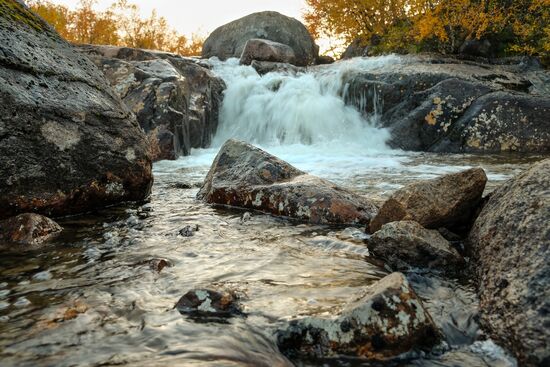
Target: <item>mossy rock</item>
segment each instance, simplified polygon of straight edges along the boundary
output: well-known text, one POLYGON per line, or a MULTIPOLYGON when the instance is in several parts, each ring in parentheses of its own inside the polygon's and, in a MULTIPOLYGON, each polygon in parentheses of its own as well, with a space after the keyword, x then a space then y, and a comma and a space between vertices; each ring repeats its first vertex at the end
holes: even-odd
POLYGON ((50 30, 46 23, 23 5, 16 0, 0 0, 0 18, 6 19, 12 22, 19 24, 24 24, 38 31, 43 31, 50 30))

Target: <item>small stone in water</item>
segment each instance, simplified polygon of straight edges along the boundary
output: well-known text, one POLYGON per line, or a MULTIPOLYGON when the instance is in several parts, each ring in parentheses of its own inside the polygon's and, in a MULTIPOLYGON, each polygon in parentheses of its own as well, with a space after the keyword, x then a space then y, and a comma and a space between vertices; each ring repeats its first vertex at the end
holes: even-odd
POLYGON ((9 319, 9 316, 0 316, 0 322, 5 322, 9 321, 10 317, 9 319))
POLYGON ((180 299, 175 306, 181 314, 200 315, 223 316, 228 316, 240 313, 239 307, 236 303, 236 299, 234 295, 230 293, 222 293, 206 289, 196 289, 188 292, 183 296, 180 299))
POLYGON ((0 301, 0 310, 2 310, 7 308, 11 305, 7 302, 0 301))
POLYGON ((21 297, 17 299, 17 300, 14 304, 14 306, 19 307, 25 307, 30 305, 31 303, 28 299, 24 297, 21 297))
POLYGON ((149 261, 149 265, 151 269, 159 273, 163 270, 163 268, 167 266, 171 266, 171 264, 168 260, 162 259, 153 259, 149 261))
POLYGON ((0 284, 0 288, 4 288, 8 286, 8 283, 7 282, 3 282, 1 283, 0 284))
POLYGON ((10 294, 12 292, 9 290, 3 290, 1 291, 0 292, 0 298, 2 298, 10 294))
POLYGON ((52 277, 52 275, 50 271, 44 271, 36 274, 32 277, 34 281, 35 280, 41 281, 50 280, 52 277))
POLYGON ((196 232, 199 230, 199 226, 195 224, 196 225, 188 225, 183 228, 179 231, 179 234, 184 237, 190 237, 194 235, 194 232, 196 232))
POLYGON ((242 215, 241 220, 241 224, 246 222, 250 220, 251 218, 251 214, 250 212, 246 212, 242 215))

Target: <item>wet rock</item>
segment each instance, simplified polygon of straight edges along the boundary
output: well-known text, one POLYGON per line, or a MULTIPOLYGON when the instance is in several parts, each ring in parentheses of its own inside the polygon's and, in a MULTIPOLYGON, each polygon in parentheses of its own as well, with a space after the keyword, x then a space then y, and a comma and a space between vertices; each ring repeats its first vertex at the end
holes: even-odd
POLYGON ((85 45, 80 47, 80 51, 88 55, 103 72, 124 103, 135 113, 140 124, 150 137, 150 143, 156 153, 155 160, 173 160, 182 155, 188 155, 191 149, 208 147, 218 126, 218 115, 225 83, 196 60, 169 53, 110 46, 85 45))
POLYGON ((384 224, 395 221, 414 220, 427 229, 436 229, 440 227, 456 228, 471 222, 472 216, 480 203, 487 179, 484 171, 480 168, 475 168, 455 173, 446 175, 433 179, 416 182, 398 190, 383 204, 375 218, 370 223, 370 229, 371 233, 378 231, 384 224))
POLYGON ((231 139, 224 144, 217 155, 197 197, 209 203, 255 210, 279 216, 294 218, 302 222, 315 223, 350 224, 367 224, 376 213, 377 207, 366 199, 360 196, 317 177, 309 175, 262 150, 244 142, 231 139))
POLYGON ((246 43, 240 59, 240 64, 245 65, 250 65, 253 60, 287 63, 294 64, 296 58, 292 48, 284 44, 262 39, 249 39, 246 43))
POLYGON ((241 313, 236 298, 232 293, 226 292, 223 293, 207 289, 196 289, 188 292, 180 298, 175 307, 183 316, 187 314, 193 316, 197 315, 212 316, 229 316, 241 313))
POLYGON ((256 71, 259 75, 263 75, 267 74, 271 72, 275 72, 293 75, 305 70, 305 68, 298 67, 290 64, 284 63, 264 61, 259 61, 255 60, 250 64, 256 71))
POLYGON ((0 220, 0 248, 4 243, 6 248, 11 244, 34 246, 42 244, 53 238, 62 232, 62 227, 52 220, 41 215, 29 213, 25 213, 5 220, 0 220))
POLYGON ((330 56, 325 55, 321 55, 317 58, 317 62, 315 62, 319 65, 325 65, 332 64, 336 61, 330 56))
POLYGON ((356 57, 361 57, 368 56, 368 47, 364 44, 366 43, 363 39, 359 38, 357 38, 349 44, 346 48, 346 50, 342 53, 341 58, 342 59, 348 59, 356 57))
POLYGON ((106 83, 103 75, 90 60, 65 41, 48 25, 15 0, 6 0, 1 3, 2 11, 0 18, 0 218, 6 218, 20 213, 33 212, 51 216, 79 213, 128 200, 137 201, 148 197, 152 183, 151 162, 146 139, 135 118, 106 83))
POLYGON ((202 53, 203 58, 209 58, 215 56, 222 60, 233 57, 240 57, 248 40, 253 39, 263 39, 272 41, 287 45, 292 49, 295 55, 295 65, 304 66, 315 63, 318 53, 318 48, 304 25, 297 20, 273 11, 268 11, 251 14, 224 25, 218 28, 211 33, 204 43, 202 53))
POLYGON ((547 345, 550 338, 550 286, 550 252, 548 248, 550 244, 550 158, 536 164, 521 174, 513 178, 494 191, 473 226, 468 240, 476 273, 478 277, 482 326, 489 332, 490 336, 515 354, 521 365, 532 366, 547 365, 550 360, 550 350, 547 345))
POLYGON ((413 291, 404 275, 400 273, 393 273, 366 289, 365 294, 361 299, 346 306, 340 314, 332 318, 309 317, 290 322, 287 328, 277 333, 277 339, 280 350, 289 357, 321 358, 342 355, 367 358, 374 360, 386 360, 414 349, 429 349, 440 341, 440 333, 435 326, 430 316, 425 310, 420 300, 413 291))
POLYGON ((197 225, 187 225, 179 231, 179 234, 184 237, 191 237, 195 234, 193 233, 196 232, 199 230, 199 226, 197 225))
POLYGON ((392 136, 389 142, 391 146, 405 150, 445 152, 548 152, 550 148, 550 129, 546 118, 550 113, 550 79, 548 71, 533 63, 522 59, 505 61, 500 59, 479 61, 468 60, 438 55, 408 55, 393 59, 375 69, 346 76, 349 86, 346 101, 368 114, 377 113, 383 126, 390 128, 392 136))
POLYGON ((398 221, 385 224, 376 232, 372 235, 368 241, 368 248, 377 256, 383 259, 392 269, 402 271, 415 267, 440 269, 446 271, 456 271, 458 267, 464 264, 463 258, 443 236, 436 230, 430 230, 426 229, 416 222, 412 221, 398 221))
POLYGON ((168 266, 168 267, 172 266, 170 262, 168 260, 164 259, 152 259, 147 263, 149 263, 149 267, 154 271, 160 273, 164 268, 168 266))

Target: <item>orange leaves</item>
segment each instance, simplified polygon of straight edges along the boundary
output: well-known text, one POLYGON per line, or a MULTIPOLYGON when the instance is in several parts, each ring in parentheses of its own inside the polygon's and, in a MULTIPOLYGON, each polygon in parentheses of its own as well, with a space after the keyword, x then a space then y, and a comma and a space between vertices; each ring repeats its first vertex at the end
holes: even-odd
POLYGON ((104 11, 95 11, 96 0, 80 0, 78 8, 72 10, 64 6, 54 4, 48 0, 30 0, 29 6, 55 28, 61 36, 73 43, 105 44, 166 51, 186 55, 199 55, 202 48, 203 39, 195 34, 190 41, 184 36, 179 34, 169 26, 165 18, 158 16, 154 10, 148 18, 142 18, 138 7, 125 0, 116 0, 111 7, 104 11))

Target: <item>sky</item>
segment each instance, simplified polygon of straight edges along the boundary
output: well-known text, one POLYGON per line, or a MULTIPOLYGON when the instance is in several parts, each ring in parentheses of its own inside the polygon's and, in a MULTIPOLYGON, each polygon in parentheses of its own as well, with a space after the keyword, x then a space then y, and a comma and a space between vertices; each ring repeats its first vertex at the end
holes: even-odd
MULTIPOLYGON (((298 19, 302 20, 302 13, 306 6, 304 0, 130 0, 129 2, 139 6, 143 15, 148 16, 154 8, 159 15, 165 17, 171 26, 184 35, 190 36, 194 33, 206 35, 218 27, 229 22, 254 12, 269 10, 273 10, 298 19)), ((67 5, 73 8, 78 6, 78 0, 52 0, 56 3, 67 5)), ((103 9, 112 4, 115 0, 97 0, 97 9, 103 9)))

